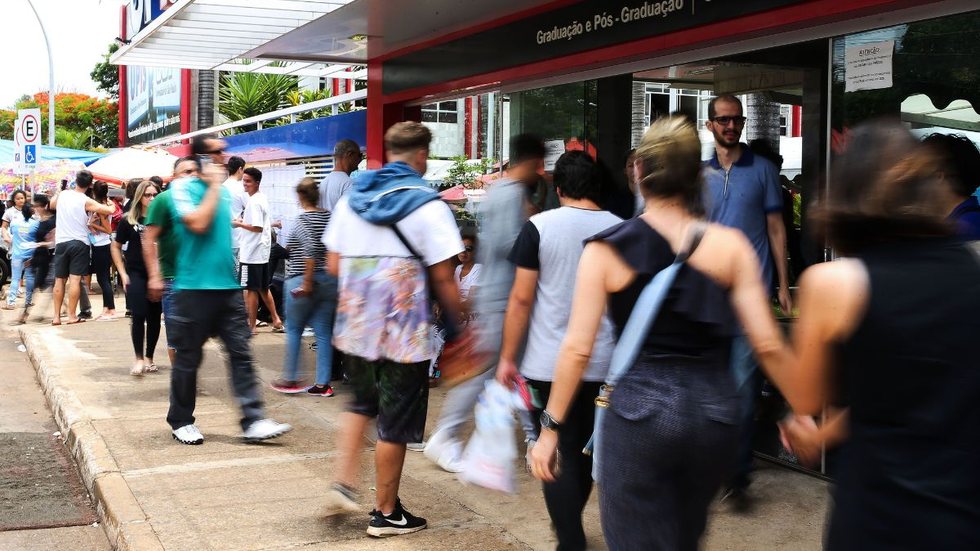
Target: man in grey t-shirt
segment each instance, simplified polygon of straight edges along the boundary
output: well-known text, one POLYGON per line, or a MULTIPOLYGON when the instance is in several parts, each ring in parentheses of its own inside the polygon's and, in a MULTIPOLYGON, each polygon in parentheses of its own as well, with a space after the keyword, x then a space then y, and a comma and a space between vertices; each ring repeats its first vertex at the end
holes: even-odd
MULTIPOLYGON (((477 316, 476 321, 480 350, 496 355, 500 345, 501 331, 507 300, 514 278, 514 266, 506 259, 514 242, 531 212, 530 197, 544 167, 545 146, 539 138, 522 133, 511 140, 508 168, 503 178, 493 182, 481 208, 478 260, 482 267, 479 291, 473 299, 477 316)), ((493 368, 453 388, 446 396, 437 426, 424 449, 424 455, 448 472, 461 471, 462 444, 460 432, 473 413, 474 407, 486 381, 493 377, 493 368)), ((526 433, 534 428, 525 415, 522 420, 526 433)))
MULTIPOLYGON (((520 371, 540 399, 540 405, 547 404, 558 354, 570 316, 579 261, 587 238, 622 222, 620 218, 598 206, 601 193, 600 173, 593 159, 583 151, 571 151, 562 155, 555 164, 554 181, 561 207, 535 215, 525 224, 508 258, 517 268, 504 320, 502 345, 497 370, 497 381, 509 386, 518 378, 517 361, 521 343, 527 338, 520 371)), ((592 460, 581 453, 588 440, 594 420, 593 402, 606 375, 614 346, 613 327, 605 317, 596 338, 590 363, 577 396, 564 420, 560 445, 563 462, 557 481, 543 485, 546 504, 559 540, 558 549, 585 549, 586 541, 580 516, 589 496, 582 488, 591 488, 592 460)))
POLYGON ((359 145, 353 141, 346 138, 337 142, 334 151, 334 169, 320 182, 320 202, 319 207, 332 212, 340 198, 345 194, 352 184, 350 175, 358 166, 363 158, 359 145))

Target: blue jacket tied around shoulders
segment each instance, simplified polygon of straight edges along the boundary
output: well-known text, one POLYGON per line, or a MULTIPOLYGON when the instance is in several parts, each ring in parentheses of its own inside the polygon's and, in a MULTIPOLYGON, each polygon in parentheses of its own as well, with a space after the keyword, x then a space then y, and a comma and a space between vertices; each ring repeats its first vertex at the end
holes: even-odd
POLYGON ((388 164, 379 170, 358 172, 354 177, 348 200, 349 205, 356 214, 368 222, 378 225, 393 225, 421 206, 431 201, 440 199, 438 193, 411 167, 406 163, 397 161, 388 164))

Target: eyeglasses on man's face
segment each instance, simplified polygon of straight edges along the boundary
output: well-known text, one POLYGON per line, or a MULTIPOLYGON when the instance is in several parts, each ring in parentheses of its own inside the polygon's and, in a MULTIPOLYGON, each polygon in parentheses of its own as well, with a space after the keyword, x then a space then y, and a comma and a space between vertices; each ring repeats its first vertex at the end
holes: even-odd
POLYGON ((743 116, 717 116, 710 119, 711 121, 724 127, 725 127, 732 123, 736 126, 740 126, 744 125, 747 119, 743 116))

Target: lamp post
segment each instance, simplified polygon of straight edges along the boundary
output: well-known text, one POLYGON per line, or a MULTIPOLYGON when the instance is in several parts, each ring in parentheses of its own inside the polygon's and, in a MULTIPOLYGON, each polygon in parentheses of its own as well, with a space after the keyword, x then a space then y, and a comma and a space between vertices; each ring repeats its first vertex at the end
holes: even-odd
POLYGON ((48 138, 49 146, 55 146, 55 98, 53 54, 44 25, 32 1, 33 0, 26 0, 34 13, 40 27, 45 43, 48 55, 49 69, 49 87, 48 110, 49 123, 48 130, 48 138))

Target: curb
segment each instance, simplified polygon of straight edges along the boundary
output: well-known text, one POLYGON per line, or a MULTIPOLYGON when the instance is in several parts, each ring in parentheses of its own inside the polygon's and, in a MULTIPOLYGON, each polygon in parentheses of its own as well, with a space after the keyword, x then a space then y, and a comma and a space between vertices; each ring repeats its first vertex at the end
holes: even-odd
POLYGON ((146 515, 121 473, 104 440, 92 422, 84 413, 84 408, 69 386, 63 384, 60 370, 45 359, 44 354, 38 352, 46 350, 43 337, 27 327, 21 327, 18 332, 27 352, 48 405, 65 442, 78 467, 83 483, 95 502, 99 519, 113 549, 121 551, 162 551, 164 547, 148 522, 146 515))

